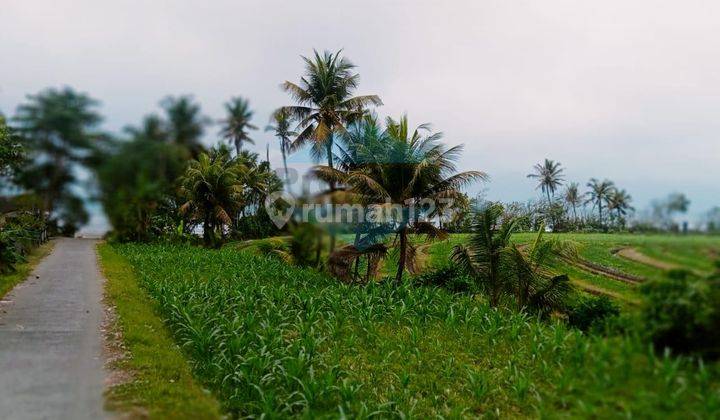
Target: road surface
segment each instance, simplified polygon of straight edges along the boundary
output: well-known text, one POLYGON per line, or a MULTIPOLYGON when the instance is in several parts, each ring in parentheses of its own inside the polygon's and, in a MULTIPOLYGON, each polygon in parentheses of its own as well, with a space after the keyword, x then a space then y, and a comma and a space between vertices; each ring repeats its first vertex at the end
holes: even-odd
POLYGON ((102 279, 98 269, 95 249, 96 241, 84 239, 58 239, 50 255, 39 264, 32 275, 8 294, 0 304, 0 419, 94 419, 108 417, 103 410, 103 394, 105 375, 103 363, 101 323, 103 318, 102 297, 102 279))

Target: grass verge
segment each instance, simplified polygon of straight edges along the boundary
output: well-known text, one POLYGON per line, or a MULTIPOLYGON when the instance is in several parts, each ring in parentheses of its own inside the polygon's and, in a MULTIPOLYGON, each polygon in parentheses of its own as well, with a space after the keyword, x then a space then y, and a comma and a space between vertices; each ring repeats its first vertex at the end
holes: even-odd
POLYGON ((50 241, 32 250, 27 257, 27 261, 16 266, 16 271, 4 275, 0 275, 0 298, 3 298, 13 287, 27 278, 27 277, 43 258, 51 252, 54 246, 54 242, 50 241))
POLYGON ((106 279, 105 300, 115 308, 116 321, 112 328, 120 333, 125 356, 112 363, 111 368, 128 373, 133 379, 110 387, 106 394, 107 409, 154 418, 181 418, 208 419, 221 418, 219 403, 194 380, 189 366, 181 351, 173 341, 163 322, 155 312, 155 304, 138 284, 131 266, 107 244, 99 244, 98 249, 102 270, 106 279))

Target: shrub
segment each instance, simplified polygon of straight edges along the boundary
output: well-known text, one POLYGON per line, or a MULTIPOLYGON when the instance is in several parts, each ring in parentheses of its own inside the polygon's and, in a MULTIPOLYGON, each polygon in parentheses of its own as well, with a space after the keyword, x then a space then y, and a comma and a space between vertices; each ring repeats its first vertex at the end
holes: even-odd
POLYGON ((593 296, 580 298, 570 309, 568 313, 568 324, 583 331, 588 331, 593 328, 596 328, 605 323, 610 318, 618 316, 620 312, 619 306, 606 296, 593 296))
POLYGON ((471 278, 463 273, 457 266, 451 265, 447 265, 435 269, 429 270, 415 277, 414 282, 419 285, 432 286, 437 286, 456 293, 466 293, 475 291, 474 283, 471 278))
POLYGON ((46 223, 40 216, 29 212, 19 211, 8 215, 0 215, 0 274, 14 271, 14 267, 18 263, 25 261, 25 255, 35 246, 46 240, 46 223))
POLYGON ((642 288, 646 298, 643 314, 644 328, 657 349, 669 348, 677 352, 696 354, 710 358, 717 358, 720 354, 720 283, 720 279, 703 279, 689 273, 674 270, 665 278, 646 283, 642 288))

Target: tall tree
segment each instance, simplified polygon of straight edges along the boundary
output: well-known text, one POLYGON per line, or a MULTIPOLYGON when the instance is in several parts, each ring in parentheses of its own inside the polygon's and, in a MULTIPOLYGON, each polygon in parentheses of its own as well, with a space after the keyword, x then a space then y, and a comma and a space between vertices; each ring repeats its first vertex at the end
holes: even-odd
POLYGON ((244 143, 254 144, 254 141, 249 137, 248 130, 255 130, 258 128, 251 124, 250 121, 254 112, 250 110, 249 101, 241 97, 235 97, 225 104, 226 116, 225 120, 221 120, 222 127, 220 133, 222 137, 235 147, 236 153, 238 156, 244 143))
POLYGON ((577 221, 577 206, 581 205, 582 201, 581 196, 579 192, 579 187, 578 183, 573 182, 568 185, 565 191, 564 197, 565 203, 571 207, 573 211, 573 216, 575 221, 577 221))
POLYGON ((134 139, 146 140, 159 143, 164 142, 168 142, 169 136, 167 124, 156 114, 145 115, 139 127, 131 126, 124 127, 124 131, 134 139))
POLYGON ((587 184, 589 191, 585 194, 589 197, 586 202, 591 204, 598 209, 599 220, 601 224, 603 220, 602 209, 608 203, 611 195, 615 189, 613 181, 606 180, 600 181, 593 177, 587 184))
POLYGON ((14 173, 20 166, 23 160, 24 153, 18 137, 14 135, 10 129, 6 124, 4 117, 0 114, 0 177, 8 177, 14 173))
POLYGON ((289 184, 289 179, 287 163, 287 156, 290 152, 291 142, 291 137, 297 136, 297 133, 290 128, 291 124, 291 117, 287 110, 282 108, 274 112, 271 118, 271 123, 266 127, 266 131, 272 131, 280 142, 280 148, 282 156, 286 184, 289 184))
POLYGON ((200 105, 195 103, 192 97, 187 95, 177 97, 169 96, 161 101, 161 106, 164 110, 166 115, 166 128, 171 142, 184 147, 196 158, 205 149, 201 141, 204 130, 204 126, 209 123, 209 119, 201 114, 201 110, 200 105))
POLYGON ((690 205, 690 201, 685 194, 681 193, 673 193, 668 196, 667 203, 667 209, 669 214, 682 213, 686 213, 688 210, 690 205))
MULTIPOLYGON (((328 168, 334 168, 333 157, 333 144, 335 135, 343 132, 345 123, 358 120, 364 113, 364 108, 369 105, 383 105, 380 99, 377 95, 352 96, 359 83, 359 75, 352 72, 355 67, 349 60, 341 56, 341 50, 335 53, 325 52, 321 55, 316 50, 312 58, 302 57, 306 65, 306 70, 298 85, 287 80, 281 87, 297 101, 298 105, 287 106, 282 109, 299 122, 298 127, 300 131, 291 146, 292 151, 301 148, 310 141, 312 145, 311 153, 318 160, 326 157, 328 168)), ((334 190, 334 185, 332 181, 329 186, 334 190)))
POLYGON ((610 194, 608 198, 608 211, 615 211, 615 215, 620 222, 624 216, 630 211, 634 210, 631 205, 632 197, 628 194, 626 190, 614 189, 610 194))
POLYGON ((538 179, 538 184, 537 188, 547 195, 548 205, 552 205, 551 196, 554 196, 555 191, 563 184, 564 180, 563 173, 564 169, 562 168, 560 163, 546 158, 543 164, 538 163, 533 167, 534 173, 527 175, 528 178, 538 179))
POLYGON ((233 216, 242 205, 244 200, 243 193, 242 174, 245 170, 244 165, 238 164, 236 160, 230 156, 226 149, 211 150, 209 154, 201 153, 198 159, 191 161, 181 181, 181 194, 186 200, 179 210, 202 222, 204 242, 206 246, 215 245, 218 234, 223 235, 225 226, 232 224, 233 216))
POLYGON ((176 182, 185 170, 189 156, 188 152, 184 147, 168 141, 162 122, 157 116, 147 116, 138 128, 129 127, 125 130, 133 136, 129 140, 119 141, 106 154, 96 169, 100 192, 99 197, 109 221, 113 228, 114 239, 125 241, 145 241, 169 231, 175 232, 180 225, 188 232, 193 227, 186 225, 176 212, 179 200, 176 182))
POLYGON ((400 210, 400 216, 393 219, 394 232, 398 238, 399 261, 395 280, 400 281, 408 264, 413 267, 415 250, 408 241, 408 234, 412 232, 426 234, 431 239, 445 236, 444 232, 431 223, 420 218, 422 200, 431 200, 436 202, 457 197, 462 187, 472 181, 486 178, 485 173, 477 171, 456 172, 455 162, 462 151, 462 145, 447 149, 440 141, 442 134, 430 132, 427 123, 409 131, 407 117, 403 116, 399 121, 388 118, 385 133, 377 136, 373 135, 347 145, 353 149, 348 155, 356 160, 350 165, 341 165, 350 169, 345 171, 328 166, 316 166, 312 173, 327 182, 338 182, 348 187, 349 191, 361 197, 364 202, 385 203, 400 210))
POLYGON ((87 95, 67 87, 60 89, 48 89, 35 95, 28 95, 27 102, 19 106, 14 119, 18 133, 22 136, 22 140, 30 155, 30 161, 18 176, 18 183, 25 188, 33 191, 41 197, 44 209, 53 218, 63 222, 67 234, 71 233, 81 224, 85 223, 89 217, 83 205, 83 199, 73 191, 72 186, 77 182, 76 171, 78 167, 91 161, 96 140, 101 137, 97 130, 101 118, 96 109, 99 103, 87 95))

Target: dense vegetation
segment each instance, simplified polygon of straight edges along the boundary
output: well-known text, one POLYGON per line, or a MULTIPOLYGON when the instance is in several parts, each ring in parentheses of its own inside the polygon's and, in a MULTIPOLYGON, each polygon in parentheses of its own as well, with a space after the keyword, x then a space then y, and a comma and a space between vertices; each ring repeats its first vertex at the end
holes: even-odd
MULTIPOLYGON (((546 158, 531 169, 541 197, 525 203, 496 203, 464 192, 470 184, 489 180, 483 170, 458 171, 463 146, 448 146, 427 122, 414 127, 407 116, 381 119, 374 108, 383 105, 378 95, 358 95, 359 79, 355 66, 340 53, 316 53, 304 59, 305 70, 298 82, 285 81, 281 86, 293 103, 274 110, 267 128, 277 138, 285 173, 272 171, 268 151, 264 159, 245 148, 253 143, 254 113, 247 98, 234 96, 225 105, 225 117, 214 123, 191 96, 168 96, 159 103, 161 110, 115 136, 100 131, 99 102, 70 88, 44 90, 20 105, 10 127, 0 120, 0 176, 4 198, 0 210, 0 273, 9 271, 49 235, 72 235, 89 219, 84 203, 93 197, 101 201, 113 229, 108 238, 133 269, 115 270, 110 299, 121 303, 120 321, 140 379, 123 388, 132 394, 146 383, 158 397, 175 389, 163 385, 170 369, 157 358, 164 353, 169 364, 182 365, 178 352, 152 348, 171 346, 168 336, 150 337, 149 324, 159 325, 147 307, 155 306, 192 362, 195 374, 214 390, 228 412, 238 416, 370 417, 491 416, 653 416, 658 414, 708 416, 720 415, 718 368, 720 319, 717 240, 709 236, 627 236, 627 232, 667 231, 687 233, 688 197, 678 192, 653 203, 649 218, 635 217, 631 194, 604 177, 566 184, 563 164, 546 158), (295 203, 317 206, 304 220, 295 212, 286 225, 273 223, 272 213, 289 208, 288 201, 265 201, 292 188, 287 156, 305 148, 317 164, 308 173, 321 184, 317 191, 303 191, 295 203), (327 222, 330 205, 355 206, 379 216, 327 222), (204 141, 215 123, 218 142, 209 148, 204 141), (94 194, 78 194, 81 182, 88 181, 94 194)), ((703 229, 711 234, 720 224, 720 210, 709 211, 703 229)), ((110 266, 126 264, 107 246, 102 256, 110 266)), ((217 415, 212 399, 200 403, 217 415)), ((177 412, 177 395, 166 406, 177 412)), ((183 384, 193 382, 183 369, 183 384)))
POLYGON ((362 287, 344 284, 308 269, 294 268, 277 259, 267 259, 227 248, 216 252, 186 246, 116 245, 115 249, 130 261, 146 290, 156 299, 178 342, 193 362, 195 373, 217 393, 229 411, 239 415, 369 416, 375 414, 416 417, 473 415, 512 416, 520 415, 621 416, 685 415, 710 418, 720 413, 720 395, 717 366, 653 351, 636 332, 606 336, 584 334, 561 323, 541 321, 525 313, 490 308, 485 300, 432 287, 421 287, 385 281, 362 287))

